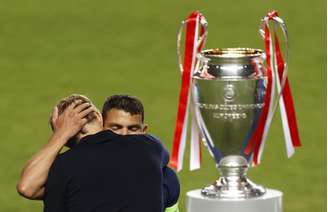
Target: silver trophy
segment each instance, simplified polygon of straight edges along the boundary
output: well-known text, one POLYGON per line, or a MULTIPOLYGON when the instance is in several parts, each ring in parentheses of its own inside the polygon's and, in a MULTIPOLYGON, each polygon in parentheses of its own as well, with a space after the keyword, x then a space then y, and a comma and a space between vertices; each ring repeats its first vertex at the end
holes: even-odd
POLYGON ((249 139, 256 127, 259 119, 259 115, 264 105, 264 98, 266 90, 266 80, 267 78, 264 63, 265 56, 262 50, 247 48, 229 48, 225 49, 213 49, 202 51, 198 56, 198 63, 194 74, 192 78, 192 94, 196 119, 203 132, 204 142, 208 150, 214 158, 222 176, 217 180, 213 184, 202 189, 201 193, 206 196, 212 197, 236 199, 261 196, 266 192, 264 188, 253 183, 246 177, 246 173, 248 166, 248 162, 251 158, 251 153, 246 154, 244 153, 250 139, 249 139))
MULTIPOLYGON (((276 108, 279 104, 283 120, 283 125, 287 124, 285 109, 281 96, 287 77, 287 64, 282 58, 276 31, 278 27, 282 29, 284 39, 286 60, 288 55, 288 42, 286 26, 275 10, 270 12, 261 20, 260 31, 265 43, 265 52, 259 49, 249 48, 222 48, 201 50, 207 36, 207 23, 204 17, 196 10, 183 22, 178 32, 177 43, 179 65, 185 83, 190 72, 191 82, 191 109, 199 129, 191 128, 201 134, 202 140, 208 151, 214 159, 221 175, 215 182, 202 189, 191 190, 187 194, 187 212, 194 212, 206 211, 211 212, 242 212, 282 212, 282 192, 257 185, 247 178, 246 173, 249 166, 252 162, 258 163, 263 149, 265 139, 276 108), (185 64, 182 63, 181 44, 181 32, 186 25, 185 64), (273 21, 274 39, 271 35, 269 21, 273 21), (274 90, 275 82, 278 90, 276 96, 274 90)), ((285 138, 288 145, 288 133, 284 127, 285 138)), ((186 88, 188 84, 184 83, 181 88, 186 88)), ((181 94, 186 95, 185 89, 181 94)), ((199 144, 192 138, 193 143, 199 144)), ((181 118, 178 123, 181 127, 181 118)), ((175 151, 175 157, 179 152, 175 151)), ((293 149, 289 149, 292 153, 293 149)))

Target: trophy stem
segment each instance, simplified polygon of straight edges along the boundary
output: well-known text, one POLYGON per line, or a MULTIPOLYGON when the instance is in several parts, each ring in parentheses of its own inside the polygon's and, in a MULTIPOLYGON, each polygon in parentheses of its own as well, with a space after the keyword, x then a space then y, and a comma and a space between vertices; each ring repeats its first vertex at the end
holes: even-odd
POLYGON ((241 156, 237 155, 231 155, 225 157, 220 161, 219 168, 221 175, 221 177, 212 184, 202 189, 201 193, 205 196, 210 197, 218 198, 237 199, 244 199, 248 198, 257 197, 264 195, 266 191, 262 186, 257 185, 250 180, 246 177, 246 173, 248 168, 248 164, 245 158, 241 156))

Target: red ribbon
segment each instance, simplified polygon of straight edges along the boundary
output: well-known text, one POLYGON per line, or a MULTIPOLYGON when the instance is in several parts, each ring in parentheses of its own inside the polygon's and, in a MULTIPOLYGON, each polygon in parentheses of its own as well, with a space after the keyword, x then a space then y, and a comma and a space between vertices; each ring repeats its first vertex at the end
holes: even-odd
MULTIPOLYGON (((295 147, 300 147, 301 145, 296 119, 296 115, 292 96, 288 78, 286 76, 285 84, 283 88, 282 89, 282 96, 285 103, 286 110, 288 123, 293 145, 295 147)), ((282 82, 283 73, 284 69, 284 60, 282 56, 278 39, 276 32, 275 34, 275 52, 278 70, 278 73, 280 82, 282 82)))
POLYGON ((268 81, 266 95, 264 101, 264 106, 263 111, 260 117, 259 128, 257 132, 256 131, 255 144, 253 160, 255 166, 258 162, 258 155, 263 136, 263 133, 268 116, 270 104, 271 100, 272 101, 271 97, 271 93, 274 88, 272 84, 272 75, 271 62, 270 41, 270 34, 269 29, 265 24, 265 48, 267 67, 267 73, 268 81))
MULTIPOLYGON (((268 116, 269 109, 270 103, 274 99, 271 99, 272 86, 272 80, 271 57, 272 57, 271 53, 270 48, 273 48, 270 42, 271 38, 269 28, 267 22, 264 26, 264 36, 265 48, 267 67, 267 74, 268 80, 266 94, 264 101, 264 107, 260 115, 259 122, 257 127, 255 131, 251 137, 249 143, 243 152, 248 155, 254 150, 253 155, 253 164, 257 165, 259 161, 259 151, 261 146, 261 142, 263 142, 263 135, 268 116)), ((287 116, 288 128, 290 133, 293 146, 297 147, 301 146, 297 125, 295 112, 294 105, 289 84, 288 78, 286 77, 285 83, 286 84, 282 85, 283 76, 285 65, 283 57, 280 48, 278 37, 275 31, 274 36, 274 54, 276 61, 278 75, 279 81, 282 87, 281 93, 284 103, 287 116)), ((273 11, 268 13, 266 17, 269 20, 274 20, 278 15, 277 11, 273 11)))
MULTIPOLYGON (((173 147, 170 163, 172 168, 177 169, 178 165, 178 159, 180 147, 182 132, 184 125, 184 121, 186 117, 187 113, 187 108, 190 86, 191 82, 192 68, 193 59, 195 59, 194 50, 196 44, 198 39, 195 39, 196 27, 200 19, 200 14, 198 11, 194 11, 187 19, 186 24, 185 52, 182 76, 182 81, 180 89, 180 93, 178 107, 176 125, 174 136, 173 147)), ((197 49, 200 51, 200 48, 197 49)))
POLYGON ((257 128, 251 137, 249 143, 244 151, 247 155, 251 153, 254 148, 254 154, 255 158, 253 158, 253 160, 257 159, 257 155, 262 140, 264 129, 268 115, 269 111, 270 102, 271 102, 272 82, 272 77, 271 62, 270 57, 271 59, 270 46, 270 34, 269 29, 266 25, 265 28, 265 48, 267 67, 267 79, 268 77, 266 93, 264 99, 264 107, 261 112, 259 119, 259 122, 257 128))

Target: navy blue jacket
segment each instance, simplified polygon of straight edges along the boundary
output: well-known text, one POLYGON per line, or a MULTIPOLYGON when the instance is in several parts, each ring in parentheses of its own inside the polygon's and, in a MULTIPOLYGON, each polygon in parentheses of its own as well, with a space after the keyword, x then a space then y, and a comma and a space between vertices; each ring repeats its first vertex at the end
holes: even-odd
POLYGON ((44 212, 63 212, 67 211, 74 212, 136 212, 140 211, 147 212, 161 212, 167 207, 176 202, 179 195, 179 186, 175 173, 170 169, 166 165, 168 161, 168 153, 158 140, 148 135, 134 135, 124 136, 118 135, 110 131, 103 131, 94 135, 88 136, 82 139, 79 145, 68 151, 58 156, 51 167, 46 185, 44 201, 44 212), (167 175, 169 179, 165 179, 167 175))
POLYGON ((151 135, 147 134, 143 135, 140 135, 134 138, 141 140, 145 137, 161 146, 162 150, 163 149, 161 158, 162 156, 163 187, 163 203, 165 208, 170 207, 176 204, 178 201, 180 193, 180 186, 178 178, 176 174, 171 168, 167 166, 169 162, 169 154, 168 152, 163 146, 159 139, 151 135))

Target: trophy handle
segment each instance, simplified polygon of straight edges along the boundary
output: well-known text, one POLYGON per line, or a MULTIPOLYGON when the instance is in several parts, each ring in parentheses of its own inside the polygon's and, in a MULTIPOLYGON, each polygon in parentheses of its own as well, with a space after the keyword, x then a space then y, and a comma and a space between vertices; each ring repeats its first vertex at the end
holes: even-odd
MULTIPOLYGON (((177 37, 177 49, 178 63, 181 74, 183 71, 183 61, 181 51, 181 38, 183 30, 185 26, 190 20, 188 19, 183 21, 182 21, 180 26, 178 30, 177 37)), ((204 31, 201 36, 197 39, 197 42, 196 47, 198 51, 200 51, 202 46, 205 42, 207 37, 208 31, 208 26, 207 22, 203 16, 201 16, 200 19, 199 24, 203 27, 204 31)))
MULTIPOLYGON (((287 64, 288 58, 288 47, 289 49, 288 40, 288 33, 286 25, 283 20, 279 17, 277 16, 271 17, 265 16, 267 17, 263 18, 261 22, 259 31, 262 38, 265 39, 265 35, 264 28, 266 24, 269 28, 269 20, 273 20, 274 24, 274 29, 275 33, 276 31, 279 26, 282 31, 284 40, 285 50, 284 56, 285 56, 283 73, 282 76, 281 83, 281 87, 279 92, 277 96, 277 101, 274 103, 273 108, 273 113, 269 118, 271 121, 279 104, 279 99, 281 98, 284 87, 287 79, 288 69, 288 62, 287 64)), ((274 70, 276 72, 277 80, 279 80, 279 78, 277 70, 277 61, 275 61, 274 70)))
POLYGON ((287 74, 288 44, 288 37, 287 28, 283 20, 278 15, 277 11, 271 11, 261 20, 260 32, 265 42, 266 55, 268 75, 268 86, 270 93, 266 96, 268 96, 265 107, 267 106, 261 123, 259 132, 260 136, 256 141, 253 160, 254 164, 258 164, 262 154, 269 128, 275 112, 279 103, 280 109, 280 113, 283 125, 283 129, 287 153, 287 157, 291 157, 294 153, 294 148, 300 146, 301 146, 297 126, 294 106, 289 85, 287 74), (285 48, 284 47, 285 60, 280 49, 279 39, 277 35, 277 29, 279 26, 282 31, 285 48), (273 33, 271 32, 269 24, 272 20, 273 24, 273 33), (274 93, 275 87, 277 87, 278 95, 275 97, 274 93))

